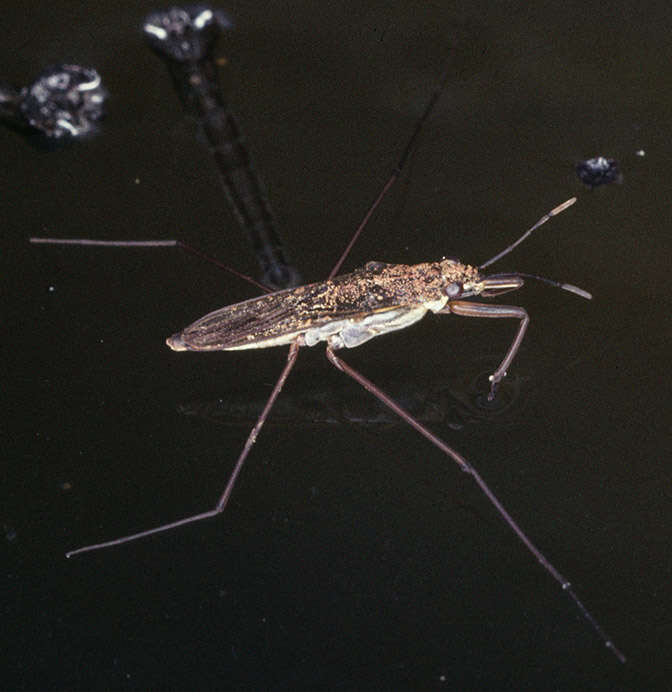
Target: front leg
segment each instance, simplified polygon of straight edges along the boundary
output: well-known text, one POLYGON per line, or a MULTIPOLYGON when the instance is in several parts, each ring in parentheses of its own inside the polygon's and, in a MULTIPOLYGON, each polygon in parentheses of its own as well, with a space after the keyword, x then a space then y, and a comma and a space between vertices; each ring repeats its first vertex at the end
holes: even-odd
POLYGON ((525 309, 517 306, 495 305, 457 300, 450 302, 439 312, 446 313, 451 313, 462 316, 492 318, 514 318, 519 320, 519 325, 516 335, 500 365, 489 378, 491 385, 488 400, 493 401, 499 382, 503 379, 521 344, 529 322, 529 316, 525 309))

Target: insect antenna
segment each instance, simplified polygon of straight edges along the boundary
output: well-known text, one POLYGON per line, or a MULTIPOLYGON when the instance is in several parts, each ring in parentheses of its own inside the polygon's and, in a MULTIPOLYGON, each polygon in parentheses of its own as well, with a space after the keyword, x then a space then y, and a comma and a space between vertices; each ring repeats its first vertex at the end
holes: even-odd
MULTIPOLYGON (((584 298, 588 300, 592 300, 592 294, 585 290, 572 284, 557 281, 535 274, 519 272, 507 273, 488 275, 486 279, 486 284, 488 280, 499 279, 508 279, 513 277, 517 277, 536 280, 567 291, 584 298)), ((492 294, 487 293, 487 295, 495 295, 494 291, 492 294)), ((482 294, 486 296, 486 291, 482 294)))
MULTIPOLYGON (((544 224, 550 219, 570 207, 577 201, 577 197, 573 197, 559 205, 543 216, 519 238, 513 243, 490 259, 483 263, 478 267, 480 271, 508 254, 519 245, 537 229, 544 224)), ((529 278, 539 278, 530 276, 529 278)))
POLYGON ((561 289, 565 290, 588 300, 592 300, 592 294, 572 284, 564 282, 559 282, 539 275, 519 272, 515 275, 525 278, 533 279, 561 289))

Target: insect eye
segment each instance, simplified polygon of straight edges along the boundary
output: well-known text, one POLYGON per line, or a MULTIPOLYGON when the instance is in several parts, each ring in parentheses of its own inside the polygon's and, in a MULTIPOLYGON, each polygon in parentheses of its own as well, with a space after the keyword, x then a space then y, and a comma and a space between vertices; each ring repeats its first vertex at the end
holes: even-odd
POLYGON ((449 299, 453 299, 457 298, 462 294, 463 290, 463 286, 461 282, 454 282, 449 284, 444 288, 444 292, 448 297, 449 299))

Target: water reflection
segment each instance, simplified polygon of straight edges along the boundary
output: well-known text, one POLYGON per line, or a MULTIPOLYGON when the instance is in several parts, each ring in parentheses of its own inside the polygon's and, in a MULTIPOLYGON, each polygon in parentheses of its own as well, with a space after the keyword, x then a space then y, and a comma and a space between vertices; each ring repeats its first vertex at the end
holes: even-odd
MULTIPOLYGON (((511 373, 502 383, 494 401, 488 401, 489 377, 500 359, 494 354, 475 359, 454 376, 431 381, 413 382, 406 380, 385 381, 384 389, 396 401, 419 421, 456 430, 475 424, 485 423, 491 426, 508 427, 520 421, 529 409, 533 395, 533 389, 530 385, 531 377, 511 373)), ((352 383, 346 381, 341 385, 293 394, 284 394, 276 403, 266 425, 289 427, 354 425, 377 427, 405 425, 398 417, 374 397, 353 387, 352 383)), ((255 394, 251 397, 241 394, 226 396, 213 400, 195 400, 179 404, 176 408, 180 414, 209 420, 222 425, 252 427, 265 403, 265 396, 255 394)))

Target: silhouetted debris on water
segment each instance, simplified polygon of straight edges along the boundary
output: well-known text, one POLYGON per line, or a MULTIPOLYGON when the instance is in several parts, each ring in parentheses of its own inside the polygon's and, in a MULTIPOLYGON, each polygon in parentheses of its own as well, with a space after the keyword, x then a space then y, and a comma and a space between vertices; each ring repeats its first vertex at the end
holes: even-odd
POLYGON ((601 156, 579 162, 576 166, 577 174, 582 183, 591 188, 615 182, 622 183, 622 174, 617 161, 601 156))

